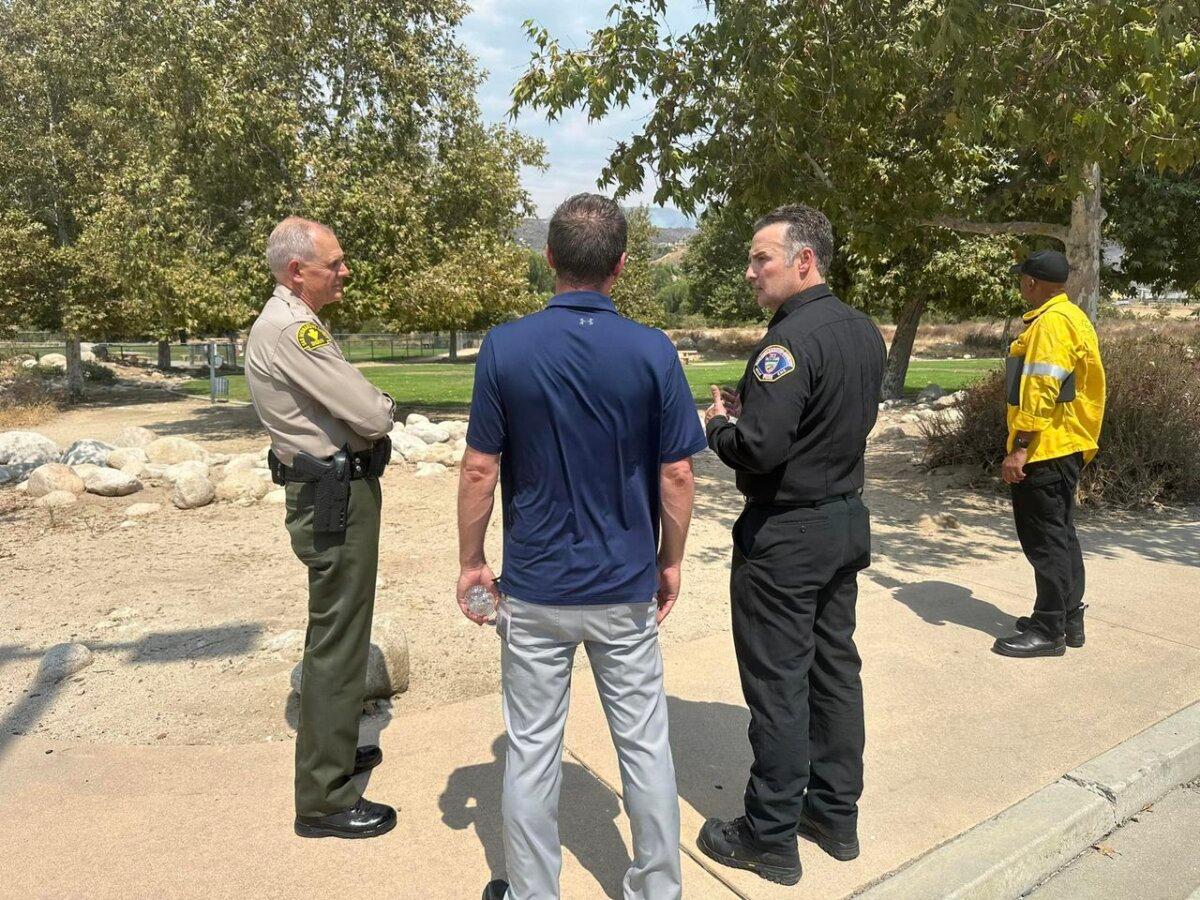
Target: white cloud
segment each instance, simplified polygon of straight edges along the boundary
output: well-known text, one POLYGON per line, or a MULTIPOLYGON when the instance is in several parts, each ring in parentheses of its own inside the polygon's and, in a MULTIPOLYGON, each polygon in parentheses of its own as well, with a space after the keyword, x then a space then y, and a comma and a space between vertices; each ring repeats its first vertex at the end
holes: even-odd
MULTIPOLYGON (((534 48, 521 24, 529 18, 545 28, 565 46, 584 46, 590 31, 603 26, 613 0, 577 0, 571 4, 553 3, 548 0, 472 0, 472 10, 460 26, 460 38, 489 74, 479 93, 480 109, 489 122, 507 122, 511 88, 526 68, 534 48)), ((542 215, 549 215, 560 201, 575 192, 596 190, 596 179, 617 142, 633 136, 651 109, 651 102, 638 99, 629 109, 613 111, 600 122, 588 122, 586 116, 577 110, 565 111, 556 122, 547 122, 543 113, 525 110, 513 125, 521 131, 546 142, 548 171, 529 169, 522 173, 523 181, 542 215)), ((673 31, 682 32, 707 15, 704 5, 696 0, 670 0, 667 17, 673 31)), ((656 187, 652 173, 647 172, 645 190, 629 199, 629 203, 650 202, 656 187)))

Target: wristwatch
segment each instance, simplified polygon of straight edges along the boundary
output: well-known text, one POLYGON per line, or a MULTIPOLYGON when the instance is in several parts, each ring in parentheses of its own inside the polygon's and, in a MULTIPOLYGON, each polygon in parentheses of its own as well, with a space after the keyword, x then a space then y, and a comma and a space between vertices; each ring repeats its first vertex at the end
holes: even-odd
POLYGON ((1026 439, 1019 436, 1016 436, 1013 443, 1015 448, 1024 449, 1028 449, 1030 445, 1029 439, 1026 439))

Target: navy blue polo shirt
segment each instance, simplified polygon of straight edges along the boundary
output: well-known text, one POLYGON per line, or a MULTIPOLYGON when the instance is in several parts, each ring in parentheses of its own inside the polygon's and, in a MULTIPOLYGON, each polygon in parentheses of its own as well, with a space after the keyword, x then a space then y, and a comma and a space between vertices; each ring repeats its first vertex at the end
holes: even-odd
POLYGON ((657 548, 659 532, 659 467, 705 450, 706 440, 675 348, 664 333, 619 316, 610 298, 597 292, 577 291, 556 295, 544 310, 493 328, 483 342, 477 360, 467 443, 479 452, 501 455, 504 554, 500 588, 507 594, 527 602, 557 604, 645 603, 657 590, 657 548))

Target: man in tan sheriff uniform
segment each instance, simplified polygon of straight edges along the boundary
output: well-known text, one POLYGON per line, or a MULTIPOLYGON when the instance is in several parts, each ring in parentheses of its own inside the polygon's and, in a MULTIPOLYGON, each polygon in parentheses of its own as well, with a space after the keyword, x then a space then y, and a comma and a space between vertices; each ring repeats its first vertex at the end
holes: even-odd
POLYGON ((286 488, 286 523, 294 552, 309 569, 309 617, 302 668, 302 685, 296 745, 295 832, 306 837, 367 838, 388 832, 397 822, 393 808, 363 798, 353 776, 378 764, 383 758, 378 746, 356 747, 362 706, 377 572, 381 500, 379 480, 389 454, 394 404, 346 360, 318 314, 324 306, 340 300, 349 270, 334 232, 319 223, 293 217, 280 222, 269 238, 265 255, 278 285, 251 329, 246 347, 245 372, 254 407, 272 439, 272 477, 286 488))

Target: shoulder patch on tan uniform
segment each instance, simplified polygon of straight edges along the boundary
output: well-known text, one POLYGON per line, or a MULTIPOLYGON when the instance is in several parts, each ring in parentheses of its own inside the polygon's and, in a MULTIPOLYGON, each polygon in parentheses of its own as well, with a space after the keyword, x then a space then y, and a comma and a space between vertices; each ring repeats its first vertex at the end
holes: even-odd
POLYGON ((306 351, 314 351, 331 343, 331 337, 321 328, 315 324, 308 322, 300 325, 297 330, 295 338, 298 345, 306 351))

